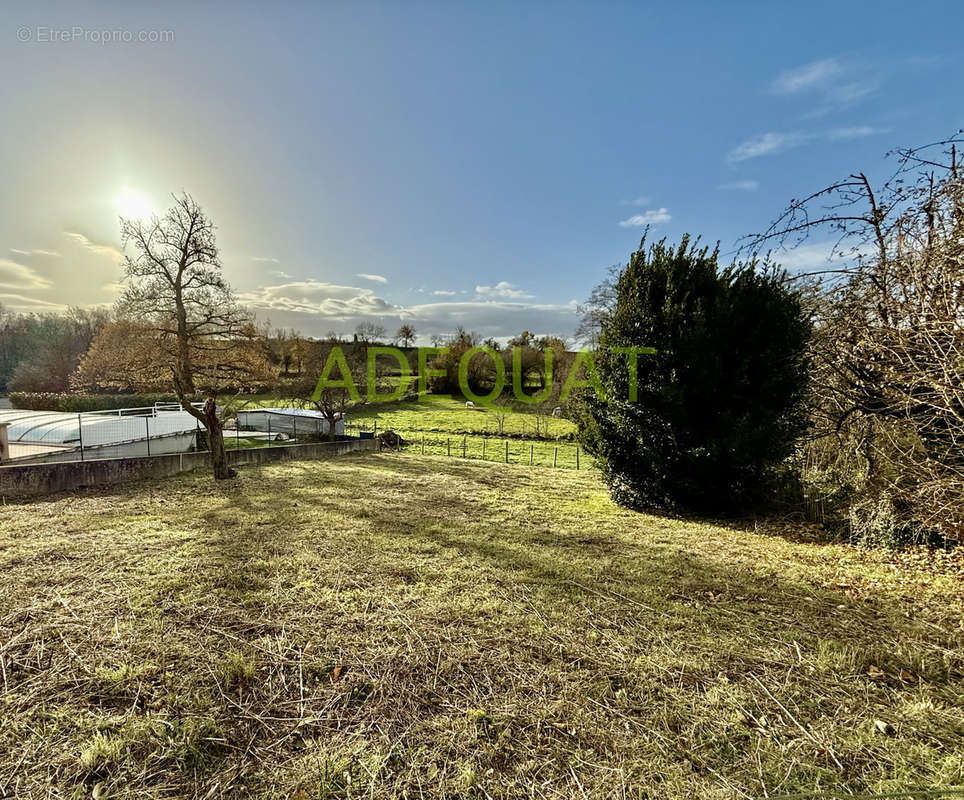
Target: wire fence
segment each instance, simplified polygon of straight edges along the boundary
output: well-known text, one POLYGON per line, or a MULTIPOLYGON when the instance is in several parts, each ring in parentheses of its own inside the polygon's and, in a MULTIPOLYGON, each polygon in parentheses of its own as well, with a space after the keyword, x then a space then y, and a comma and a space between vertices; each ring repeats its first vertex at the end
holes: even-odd
POLYGON ((479 460, 496 463, 567 469, 587 469, 593 465, 577 443, 465 434, 455 435, 435 432, 411 431, 393 429, 393 433, 401 437, 401 444, 392 448, 401 452, 479 460))

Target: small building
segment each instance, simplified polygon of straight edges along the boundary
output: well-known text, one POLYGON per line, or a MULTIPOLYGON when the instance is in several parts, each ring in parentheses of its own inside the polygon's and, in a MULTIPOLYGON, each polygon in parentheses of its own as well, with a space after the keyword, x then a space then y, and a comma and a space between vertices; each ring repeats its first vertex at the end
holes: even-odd
MULTIPOLYGON (((303 435, 329 435, 329 423, 327 418, 317 410, 294 408, 260 408, 238 411, 237 416, 237 424, 241 430, 265 431, 272 435, 282 433, 293 438, 303 435)), ((344 436, 344 421, 340 413, 336 415, 334 434, 338 437, 344 436)))
POLYGON ((0 425, 6 428, 7 451, 3 463, 32 463, 136 457, 184 452, 195 448, 198 422, 192 415, 182 409, 172 410, 152 407, 83 413, 0 409, 0 425))

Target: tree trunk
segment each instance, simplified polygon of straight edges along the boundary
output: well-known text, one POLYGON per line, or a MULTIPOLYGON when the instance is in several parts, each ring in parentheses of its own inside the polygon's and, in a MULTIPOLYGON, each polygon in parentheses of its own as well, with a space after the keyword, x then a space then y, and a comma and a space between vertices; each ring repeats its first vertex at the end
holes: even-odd
POLYGON ((215 479, 220 480, 234 477, 237 473, 227 465, 222 423, 217 414, 215 398, 209 396, 204 407, 204 423, 207 430, 210 456, 215 479))

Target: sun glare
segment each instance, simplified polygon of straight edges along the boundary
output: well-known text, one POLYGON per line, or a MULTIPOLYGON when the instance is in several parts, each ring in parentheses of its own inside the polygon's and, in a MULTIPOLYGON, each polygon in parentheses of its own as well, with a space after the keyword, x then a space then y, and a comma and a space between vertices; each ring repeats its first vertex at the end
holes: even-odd
POLYGON ((150 202, 144 194, 130 187, 123 187, 114 199, 114 205, 117 212, 122 217, 134 219, 143 219, 149 217, 153 210, 150 202))

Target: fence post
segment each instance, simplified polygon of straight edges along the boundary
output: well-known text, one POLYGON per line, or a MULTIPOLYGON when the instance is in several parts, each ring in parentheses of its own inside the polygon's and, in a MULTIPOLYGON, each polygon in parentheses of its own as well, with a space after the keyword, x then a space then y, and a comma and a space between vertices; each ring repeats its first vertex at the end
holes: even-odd
POLYGON ((424 455, 425 453, 425 437, 424 432, 421 437, 421 454, 424 455))
POLYGON ((151 457, 150 440, 150 436, 149 417, 145 416, 146 438, 147 457, 151 457))
POLYGON ((84 448, 82 430, 82 415, 78 412, 78 435, 80 450, 80 455, 81 461, 84 461, 84 448))
POLYGON ((267 421, 267 428, 269 446, 272 440, 271 437, 271 417, 270 413, 266 413, 267 421))
POLYGON ((377 439, 377 419, 376 419, 373 424, 373 434, 377 439))
POLYGON ((482 460, 485 460, 486 456, 486 444, 487 440, 484 436, 483 438, 482 445, 482 460))
POLYGON ((447 449, 447 456, 451 456, 450 438, 449 440, 447 437, 446 441, 447 449))
POLYGON ((553 458, 553 463, 552 465, 554 469, 557 466, 558 446, 554 447, 553 458))
POLYGON ((463 438, 462 447, 462 455, 463 459, 466 458, 467 444, 467 438, 464 434, 463 438))
POLYGON ((530 443, 529 464, 531 467, 533 464, 533 445, 534 444, 530 443))
POLYGON ((580 466, 580 449, 578 445, 576 448, 576 469, 579 470, 580 466))
POLYGON ((505 463, 508 464, 509 462, 509 442, 507 438, 505 441, 505 463))
POLYGON ((235 426, 236 434, 236 449, 240 449, 240 425, 239 418, 236 417, 236 428, 235 426))
POLYGON ((292 415, 293 430, 292 435, 292 439, 295 443, 297 440, 297 415, 292 415))

